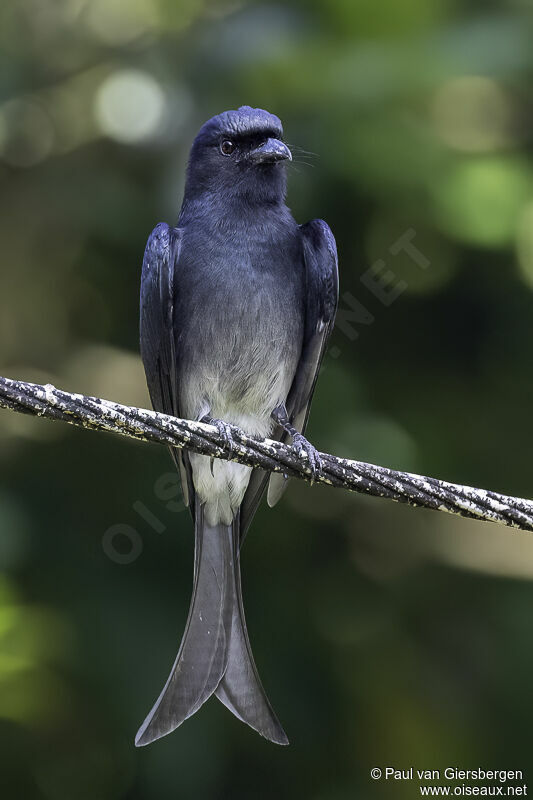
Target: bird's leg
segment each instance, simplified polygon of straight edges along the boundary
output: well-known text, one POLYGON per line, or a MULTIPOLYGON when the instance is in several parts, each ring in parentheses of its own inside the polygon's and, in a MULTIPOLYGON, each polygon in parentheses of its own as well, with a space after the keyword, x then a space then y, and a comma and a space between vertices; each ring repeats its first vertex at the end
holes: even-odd
POLYGON ((272 411, 271 415, 275 422, 292 437, 292 449, 299 454, 303 450, 307 456, 311 472, 311 483, 314 482, 322 466, 320 457, 316 449, 303 434, 296 430, 289 420, 288 413, 284 404, 280 404, 272 411))
MULTIPOLYGON (((230 454, 234 452, 236 448, 236 444, 232 436, 230 425, 222 420, 213 418, 208 414, 206 414, 201 417, 199 421, 204 423, 213 425, 217 430, 225 446, 229 450, 230 454)), ((214 458, 212 455, 210 462, 211 473, 214 477, 214 458)))

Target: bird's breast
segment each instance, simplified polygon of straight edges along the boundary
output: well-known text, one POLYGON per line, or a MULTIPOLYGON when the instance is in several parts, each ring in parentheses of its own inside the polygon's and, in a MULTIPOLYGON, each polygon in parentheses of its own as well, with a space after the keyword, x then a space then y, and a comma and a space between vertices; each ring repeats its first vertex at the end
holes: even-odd
POLYGON ((214 261, 195 275, 194 286, 190 288, 190 306, 182 321, 178 351, 183 359, 179 369, 182 404, 186 416, 196 417, 208 406, 210 415, 233 423, 254 434, 266 435, 271 428, 270 415, 274 407, 287 398, 301 352, 303 333, 303 289, 297 263, 281 257, 279 262, 258 263, 242 256, 231 263, 225 259, 222 263, 214 261))

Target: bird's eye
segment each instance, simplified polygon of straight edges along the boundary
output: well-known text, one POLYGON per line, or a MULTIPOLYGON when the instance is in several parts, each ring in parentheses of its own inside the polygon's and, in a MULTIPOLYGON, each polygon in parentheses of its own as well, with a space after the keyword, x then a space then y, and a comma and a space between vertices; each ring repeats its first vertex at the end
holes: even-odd
POLYGON ((223 155, 229 156, 234 150, 235 148, 235 143, 230 140, 223 140, 220 146, 220 149, 223 155))

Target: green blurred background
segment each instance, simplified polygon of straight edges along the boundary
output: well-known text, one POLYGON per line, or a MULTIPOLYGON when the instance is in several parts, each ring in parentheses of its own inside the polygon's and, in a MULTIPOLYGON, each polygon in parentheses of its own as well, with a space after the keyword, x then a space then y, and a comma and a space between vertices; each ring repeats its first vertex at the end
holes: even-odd
MULTIPOLYGON (((177 220, 188 148, 200 124, 215 113, 244 104, 264 107, 283 118, 287 141, 302 148, 290 170, 289 203, 298 221, 323 216, 336 234, 340 257, 341 319, 332 339, 311 416, 310 437, 323 450, 531 498, 533 221, 531 4, 525 0, 379 0, 316 0, 269 4, 230 0, 7 0, 0 8, 0 373, 139 405, 149 404, 138 354, 138 285, 144 243, 155 222, 177 220), (407 232, 424 259, 418 263, 393 245, 407 232), (368 279, 391 269, 387 304, 368 279)), ((167 677, 183 630, 192 577, 192 526, 171 478, 171 462, 165 449, 1 411, 0 423, 0 765, 5 797, 49 800, 103 800, 153 798, 400 798, 418 797, 417 786, 370 780, 371 767, 506 767, 533 771, 531 740, 533 653, 533 541, 531 535, 326 489, 293 484, 279 507, 259 511, 242 556, 245 602, 254 651, 265 685, 292 743, 277 749, 241 725, 214 699, 174 734, 147 748, 134 750, 132 738, 167 677)))

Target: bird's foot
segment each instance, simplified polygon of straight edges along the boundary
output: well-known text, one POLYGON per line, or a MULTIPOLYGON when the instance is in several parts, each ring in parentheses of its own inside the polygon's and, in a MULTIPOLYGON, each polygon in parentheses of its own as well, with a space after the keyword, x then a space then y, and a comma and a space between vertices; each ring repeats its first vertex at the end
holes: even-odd
MULTIPOLYGON (((201 422, 212 425, 216 428, 222 440, 224 447, 228 449, 231 455, 236 449, 236 444, 231 433, 231 426, 222 420, 210 417, 209 415, 206 415, 201 418, 201 422)), ((214 476, 214 457, 211 457, 210 465, 211 473, 214 476)))
POLYGON ((272 418, 292 437, 292 449, 300 456, 304 452, 309 463, 311 474, 311 484, 314 483, 322 468, 322 463, 318 451, 303 434, 296 430, 289 420, 285 406, 281 405, 276 407, 272 413, 272 418))
POLYGON ((318 451, 309 441, 306 437, 295 430, 295 434, 291 434, 292 438, 292 448, 296 453, 301 454, 302 450, 306 455, 311 472, 311 484, 313 484, 318 476, 322 468, 322 463, 318 451))

